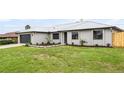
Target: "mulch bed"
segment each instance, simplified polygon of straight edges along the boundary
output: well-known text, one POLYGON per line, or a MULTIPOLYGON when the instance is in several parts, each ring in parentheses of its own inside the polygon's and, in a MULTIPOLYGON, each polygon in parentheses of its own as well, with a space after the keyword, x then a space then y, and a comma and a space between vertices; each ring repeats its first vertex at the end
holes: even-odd
POLYGON ((44 46, 40 45, 41 46, 35 45, 29 45, 29 47, 42 48, 46 48, 55 47, 62 46, 60 45, 47 45, 46 46, 42 45, 44 46))

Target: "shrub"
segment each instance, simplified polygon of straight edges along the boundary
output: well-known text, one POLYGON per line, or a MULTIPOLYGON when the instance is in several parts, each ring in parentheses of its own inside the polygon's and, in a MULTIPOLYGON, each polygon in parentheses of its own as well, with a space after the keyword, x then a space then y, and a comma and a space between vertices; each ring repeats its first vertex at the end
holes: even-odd
POLYGON ((29 44, 32 45, 31 41, 29 44))
POLYGON ((109 43, 107 43, 107 47, 110 47, 112 45, 109 43))
POLYGON ((96 44, 94 45, 97 47, 100 45, 96 44))
POLYGON ((37 46, 40 44, 36 43, 37 46))
POLYGON ((72 42, 72 45, 74 45, 74 42, 72 42))
POLYGON ((48 40, 47 45, 50 45, 50 42, 48 40))
POLYGON ((15 43, 13 40, 0 40, 0 45, 12 44, 15 43))
POLYGON ((64 43, 67 45, 68 45, 68 43, 64 43))
POLYGON ((82 40, 81 39, 80 43, 83 47, 84 43, 88 43, 86 41, 82 40))
POLYGON ((53 45, 55 45, 55 42, 53 42, 53 45))
POLYGON ((28 46, 31 44, 27 43, 25 45, 26 47, 30 47, 28 46))
POLYGON ((44 42, 42 42, 41 45, 44 45, 44 42))

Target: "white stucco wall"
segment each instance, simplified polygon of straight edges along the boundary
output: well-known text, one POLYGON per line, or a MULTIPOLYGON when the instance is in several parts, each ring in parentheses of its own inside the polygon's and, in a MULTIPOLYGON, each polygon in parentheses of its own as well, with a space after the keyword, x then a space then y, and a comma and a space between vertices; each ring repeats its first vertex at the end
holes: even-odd
POLYGON ((93 38, 91 30, 86 30, 88 31, 78 31, 78 39, 74 40, 72 38, 72 32, 67 32, 67 39, 68 37, 67 41, 68 39, 68 44, 72 44, 72 42, 76 45, 80 45, 80 41, 83 40, 87 42, 87 43, 84 44, 87 45, 92 45, 92 43, 93 39, 91 38, 93 38))
POLYGON ((111 44, 112 47, 112 30, 111 29, 107 29, 105 30, 104 31, 104 43, 105 47, 107 44, 111 44))
POLYGON ((20 34, 18 34, 18 45, 20 42, 20 34))
POLYGON ((61 41, 61 33, 59 33, 59 39, 53 39, 53 33, 51 33, 51 43, 54 43, 52 42, 56 43, 60 43, 61 41))
MULTIPOLYGON (((72 44, 73 43, 75 45, 80 45, 80 34, 77 35, 79 36, 78 39, 74 39, 76 40, 72 39, 72 32, 67 32, 67 42, 68 44, 72 44)), ((78 33, 80 33, 79 31, 78 33)))
POLYGON ((96 45, 97 44, 101 46, 107 46, 107 44, 113 45, 112 44, 112 30, 110 29, 103 29, 103 40, 93 40, 93 45, 96 45))
MULTIPOLYGON (((83 40, 87 42, 88 43, 83 44, 86 45, 92 46, 97 44, 102 46, 106 46, 108 43, 112 45, 112 29, 104 29, 103 32, 103 40, 93 40, 93 30, 77 31, 79 36, 77 40, 73 40, 72 37, 72 32, 67 32, 67 42, 68 44, 72 44, 72 42, 76 45, 80 45, 80 40, 83 40)), ((42 42, 47 43, 47 39, 49 35, 48 33, 23 33, 26 34, 31 34, 31 40, 32 44, 41 44, 42 42)), ((60 43, 64 44, 64 32, 60 32, 59 35, 59 39, 53 39, 53 33, 50 34, 51 42, 52 44, 53 42, 56 43, 62 42, 60 43)), ((23 34, 19 34, 18 37, 19 37, 18 40, 18 44, 20 41, 20 35, 21 35, 23 34)))
POLYGON ((67 42, 68 44, 72 44, 72 32, 67 32, 67 42))
POLYGON ((80 34, 80 40, 83 40, 87 42, 88 43, 84 43, 84 45, 93 45, 93 31, 91 30, 87 30, 85 31, 81 31, 80 34))
POLYGON ((53 42, 56 43, 60 43, 61 42, 60 39, 53 39, 52 43, 53 42))
POLYGON ((47 43, 48 34, 46 33, 33 33, 31 36, 31 40, 32 44, 38 44, 36 43, 41 44, 42 42, 47 43))
POLYGON ((60 41, 63 46, 64 44, 64 33, 62 32, 60 32, 60 41))
POLYGON ((80 45, 80 40, 83 40, 87 42, 88 43, 83 44, 85 45, 92 46, 97 44, 101 46, 107 46, 108 42, 111 46, 112 44, 112 30, 110 29, 103 29, 103 40, 93 40, 93 30, 79 31, 78 30, 79 36, 78 40, 72 40, 72 32, 67 32, 67 36, 68 44, 72 44, 72 42, 76 45, 80 45))

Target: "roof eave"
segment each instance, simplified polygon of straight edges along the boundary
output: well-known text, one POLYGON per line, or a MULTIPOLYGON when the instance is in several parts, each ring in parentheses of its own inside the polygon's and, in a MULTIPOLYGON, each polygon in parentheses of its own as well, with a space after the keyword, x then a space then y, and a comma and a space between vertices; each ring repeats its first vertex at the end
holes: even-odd
POLYGON ((76 29, 64 30, 60 30, 57 32, 66 32, 71 31, 75 31, 88 30, 99 29, 103 29, 112 28, 113 26, 109 27, 102 27, 92 28, 80 29, 76 29))
POLYGON ((113 26, 112 28, 120 31, 124 31, 124 30, 116 26, 113 26))
POLYGON ((27 33, 47 33, 49 32, 37 31, 27 31, 25 32, 19 32, 16 34, 27 33))

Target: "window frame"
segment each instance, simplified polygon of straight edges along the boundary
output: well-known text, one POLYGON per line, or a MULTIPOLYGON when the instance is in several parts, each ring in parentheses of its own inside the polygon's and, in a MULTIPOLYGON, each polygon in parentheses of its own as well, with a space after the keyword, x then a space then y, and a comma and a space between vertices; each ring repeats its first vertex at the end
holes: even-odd
POLYGON ((72 32, 72 40, 78 40, 79 38, 79 33, 77 32, 72 32), (75 34, 75 39, 73 35, 75 34), (76 35, 77 33, 77 37, 76 35))
POLYGON ((55 40, 59 39, 60 37, 58 32, 56 32, 52 34, 52 38, 55 40), (55 37, 55 35, 58 35, 58 38, 55 37))
MULTIPOLYGON (((103 40, 103 35, 104 37, 103 30, 101 29, 97 30, 93 30, 93 40, 103 40), (94 32, 100 32, 102 33, 101 38, 95 38, 98 36, 95 36, 94 32)), ((99 35, 98 37, 100 37, 99 35)), ((98 34, 99 33, 97 33, 97 34, 98 34)))

